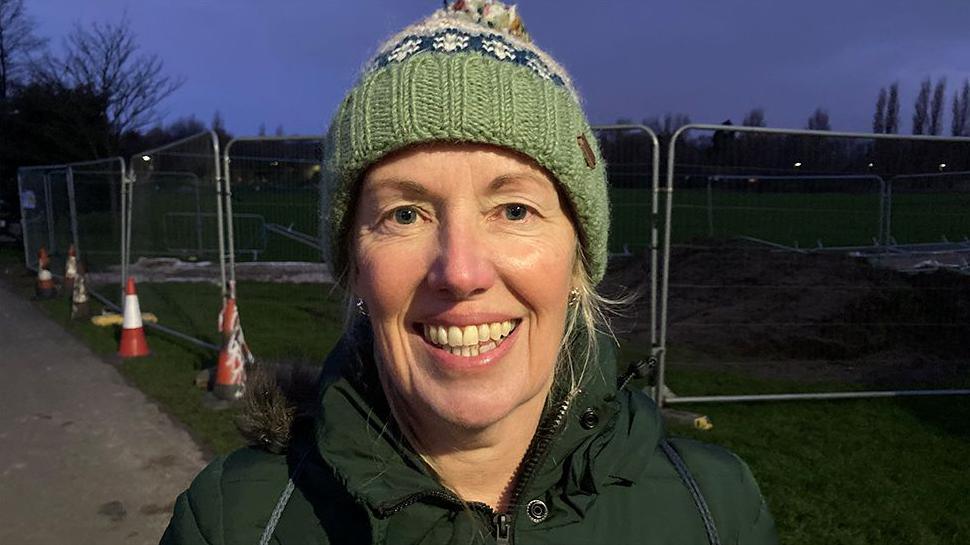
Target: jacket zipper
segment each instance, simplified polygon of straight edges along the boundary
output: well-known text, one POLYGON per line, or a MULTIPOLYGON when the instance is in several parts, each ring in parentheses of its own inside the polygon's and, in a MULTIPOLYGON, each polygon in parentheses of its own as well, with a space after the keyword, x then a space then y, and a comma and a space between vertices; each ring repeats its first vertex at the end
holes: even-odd
MULTIPOLYGON (((378 514, 384 519, 418 502, 429 499, 436 500, 460 509, 467 507, 491 518, 497 545, 512 545, 512 526, 514 515, 508 512, 496 512, 489 506, 481 502, 464 502, 454 494, 444 490, 426 490, 409 495, 394 503, 381 505, 377 509, 378 514)), ((525 456, 508 505, 515 507, 519 498, 544 460, 552 440, 563 424, 566 415, 575 393, 561 402, 555 413, 550 416, 542 423, 525 456)))
MULTIPOLYGON (((517 506, 519 499, 532 479, 544 460, 554 437, 561 427, 573 398, 579 391, 569 395, 560 403, 558 408, 540 427, 525 456, 516 481, 516 485, 509 499, 508 506, 513 508, 517 506)), ((497 545, 509 545, 513 544, 512 535, 512 525, 515 515, 511 512, 496 513, 493 519, 495 537, 497 545)))
POLYGON ((494 527, 496 542, 497 545, 511 545, 511 522, 510 515, 503 513, 499 513, 494 516, 494 527))
POLYGON ((377 508, 378 515, 384 518, 389 517, 414 504, 427 499, 437 500, 452 507, 462 509, 466 506, 471 509, 491 516, 493 512, 492 508, 481 502, 464 502, 454 494, 444 490, 426 490, 411 494, 392 504, 383 504, 377 508))

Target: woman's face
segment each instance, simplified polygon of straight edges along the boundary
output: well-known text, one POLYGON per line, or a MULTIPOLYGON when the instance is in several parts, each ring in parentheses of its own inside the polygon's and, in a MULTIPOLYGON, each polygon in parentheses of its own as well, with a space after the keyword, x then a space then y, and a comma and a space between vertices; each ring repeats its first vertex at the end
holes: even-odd
POLYGON ((366 303, 380 357, 380 378, 397 411, 406 410, 406 419, 425 425, 439 421, 479 431, 505 419, 522 407, 543 404, 550 387, 564 329, 577 245, 576 234, 551 178, 532 161, 510 151, 486 145, 434 144, 413 148, 383 160, 367 172, 362 184, 353 227, 353 289, 366 303))

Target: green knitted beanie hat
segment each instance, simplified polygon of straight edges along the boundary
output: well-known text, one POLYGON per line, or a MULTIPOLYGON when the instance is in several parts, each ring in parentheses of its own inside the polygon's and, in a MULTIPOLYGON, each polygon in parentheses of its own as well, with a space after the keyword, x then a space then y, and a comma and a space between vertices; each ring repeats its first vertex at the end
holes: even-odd
POLYGON ((361 78, 344 99, 332 121, 325 143, 323 228, 329 241, 329 258, 333 273, 341 280, 348 264, 348 233, 354 190, 365 170, 390 152, 415 144, 434 141, 482 143, 508 148, 529 156, 554 176, 574 209, 589 275, 595 284, 602 279, 606 265, 607 240, 610 216, 604 163, 577 94, 566 72, 551 57, 533 45, 514 7, 490 0, 458 0, 417 24, 409 26, 386 42, 365 68, 361 78))

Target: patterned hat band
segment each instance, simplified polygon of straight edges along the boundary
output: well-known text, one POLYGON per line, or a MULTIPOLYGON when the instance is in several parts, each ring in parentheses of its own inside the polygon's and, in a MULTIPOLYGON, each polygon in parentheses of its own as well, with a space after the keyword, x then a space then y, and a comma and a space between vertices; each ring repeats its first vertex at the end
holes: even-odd
POLYGON ((516 64, 529 68, 539 77, 550 81, 558 86, 565 87, 565 78, 544 62, 534 51, 517 45, 499 34, 484 34, 468 32, 460 28, 442 28, 430 35, 408 35, 374 59, 367 68, 368 72, 380 69, 390 64, 403 62, 414 55, 424 52, 447 54, 475 52, 505 62, 516 64))

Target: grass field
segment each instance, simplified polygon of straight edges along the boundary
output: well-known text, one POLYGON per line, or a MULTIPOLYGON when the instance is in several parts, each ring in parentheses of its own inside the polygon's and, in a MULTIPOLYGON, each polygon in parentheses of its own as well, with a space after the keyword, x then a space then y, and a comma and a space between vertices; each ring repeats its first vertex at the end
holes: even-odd
MULTIPOLYGON (((819 240, 826 246, 869 245, 880 233, 880 198, 874 194, 820 193, 763 193, 739 191, 712 191, 710 216, 706 189, 681 189, 675 191, 671 235, 674 243, 682 243, 698 238, 727 238, 743 235, 789 246, 814 247, 819 240)), ((943 236, 954 242, 970 236, 970 193, 930 194, 902 193, 893 196, 890 212, 892 236, 900 243, 939 242, 943 236)), ((619 253, 625 245, 632 250, 646 247, 649 240, 650 192, 638 189, 612 189, 611 194, 613 213, 610 250, 619 253)), ((660 207, 663 212, 664 203, 662 199, 660 207)))
MULTIPOLYGON (((727 405, 697 405, 691 409, 710 415, 716 427, 707 433, 677 427, 672 432, 718 443, 734 450, 750 464, 776 518, 783 543, 791 545, 899 543, 960 544, 970 543, 970 511, 965 500, 970 480, 965 461, 970 459, 970 405, 965 398, 953 398, 727 405)), ((320 362, 341 331, 342 303, 325 285, 280 285, 248 283, 239 286, 242 322, 250 345, 260 359, 320 362)), ((242 444, 232 425, 233 411, 213 412, 203 406, 202 393, 192 385, 197 370, 214 364, 216 354, 149 332, 152 357, 120 363, 121 372, 191 430, 212 452, 225 452, 242 444)), ((189 289, 198 293, 198 286, 145 284, 141 289, 142 308, 214 341, 216 320, 205 304, 184 304, 189 289)), ((668 380, 673 388, 689 391, 780 391, 792 385, 725 373, 672 370, 668 380)), ((48 314, 109 359, 116 349, 117 331, 67 319, 67 303, 61 300, 38 303, 48 314)), ((33 279, 22 273, 19 254, 14 250, 2 253, 7 282, 28 297, 33 279)), ((643 355, 643 347, 623 346, 622 362, 643 355)), ((672 347, 673 357, 685 362, 692 356, 688 347, 672 347)), ((210 297, 219 298, 214 287, 210 297)))

